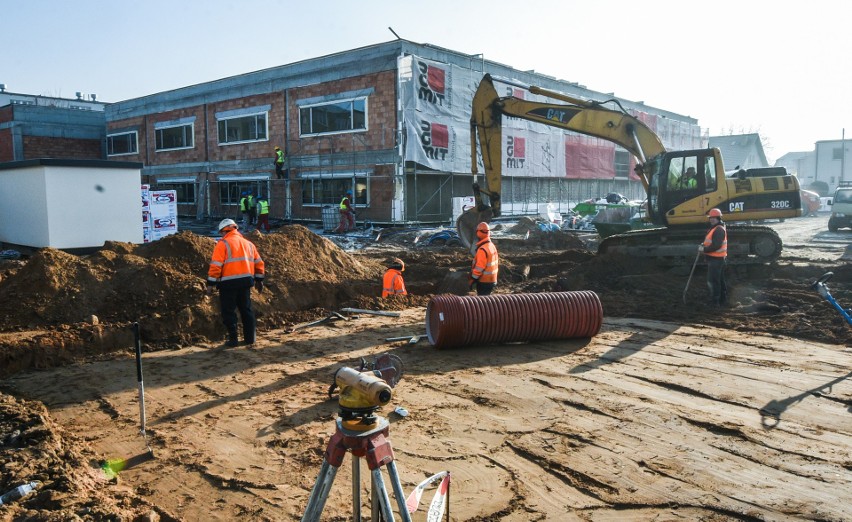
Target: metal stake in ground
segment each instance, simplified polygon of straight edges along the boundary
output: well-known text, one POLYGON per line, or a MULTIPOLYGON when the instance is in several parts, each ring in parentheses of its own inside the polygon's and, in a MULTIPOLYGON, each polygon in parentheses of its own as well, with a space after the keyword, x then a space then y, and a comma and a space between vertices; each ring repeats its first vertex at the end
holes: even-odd
POLYGON ((146 427, 146 420, 143 378, 141 356, 141 343, 140 330, 138 322, 134 322, 133 327, 135 347, 137 376, 140 411, 140 430, 147 449, 153 456, 153 452, 147 440, 146 427))
POLYGON ((698 251, 694 262, 687 282, 685 288, 683 292, 683 303, 686 304, 686 295, 698 261, 702 253, 701 251, 698 251))
POLYGON ((146 419, 144 397, 144 387, 142 374, 141 357, 141 344, 139 324, 135 321, 132 326, 134 337, 136 356, 136 363, 138 387, 140 410, 140 431, 143 437, 147 451, 139 455, 128 458, 119 458, 107 459, 101 463, 101 467, 107 477, 111 479, 117 476, 121 471, 150 460, 154 458, 154 453, 148 442, 145 425, 146 419))

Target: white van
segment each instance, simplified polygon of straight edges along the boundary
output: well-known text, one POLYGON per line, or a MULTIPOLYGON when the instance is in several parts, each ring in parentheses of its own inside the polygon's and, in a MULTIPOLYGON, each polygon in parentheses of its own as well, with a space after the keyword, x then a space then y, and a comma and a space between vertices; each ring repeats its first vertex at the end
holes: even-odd
POLYGON ((833 232, 845 227, 852 228, 852 182, 842 182, 836 190, 833 196, 831 204, 831 213, 828 224, 828 229, 833 232))

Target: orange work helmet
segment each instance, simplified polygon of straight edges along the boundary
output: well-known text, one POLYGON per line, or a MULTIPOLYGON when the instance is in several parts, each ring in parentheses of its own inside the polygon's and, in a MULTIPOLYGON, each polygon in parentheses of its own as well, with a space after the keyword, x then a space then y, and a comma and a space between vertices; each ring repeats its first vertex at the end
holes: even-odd
POLYGON ((405 265, 403 261, 399 258, 392 258, 387 261, 387 268, 397 269, 401 271, 405 271, 405 265))
POLYGON ((712 208, 708 213, 708 218, 712 217, 720 219, 722 218, 722 212, 717 208, 712 208))
POLYGON ((485 222, 481 222, 477 225, 476 232, 477 236, 480 237, 485 237, 489 235, 490 234, 490 230, 489 225, 485 222))

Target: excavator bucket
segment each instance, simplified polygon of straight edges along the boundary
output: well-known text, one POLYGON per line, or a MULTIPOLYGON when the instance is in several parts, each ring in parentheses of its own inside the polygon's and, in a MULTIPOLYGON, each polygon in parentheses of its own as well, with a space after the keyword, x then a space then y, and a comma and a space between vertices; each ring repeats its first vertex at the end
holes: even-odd
POLYGON ((480 210, 476 207, 472 207, 464 212, 457 220, 456 224, 459 237, 462 244, 470 250, 473 251, 477 242, 476 235, 476 228, 479 223, 484 222, 489 223, 493 217, 492 208, 490 207, 480 210))

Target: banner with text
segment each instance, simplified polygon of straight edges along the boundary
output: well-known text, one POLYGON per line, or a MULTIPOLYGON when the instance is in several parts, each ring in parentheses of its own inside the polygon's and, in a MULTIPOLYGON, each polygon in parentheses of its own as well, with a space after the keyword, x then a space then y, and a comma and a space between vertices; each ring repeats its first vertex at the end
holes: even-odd
MULTIPOLYGON (((400 84, 404 122, 406 159, 442 172, 471 173, 470 144, 470 115, 472 100, 483 72, 409 55, 399 58, 400 84)), ((606 179, 615 177, 615 151, 623 149, 608 141, 594 138, 518 118, 503 116, 502 166, 504 176, 551 177, 565 177, 573 179, 606 179)), ((699 126, 644 112, 629 111, 657 133, 668 150, 698 149, 702 146, 699 126)), ((494 83, 499 96, 510 96, 533 101, 564 103, 531 93, 525 89, 501 82, 495 78, 494 83)), ((632 168, 636 159, 630 158, 629 164, 632 180, 632 168)), ((484 172, 479 150, 479 172, 484 172)), ((481 63, 472 59, 472 67, 481 63)))

